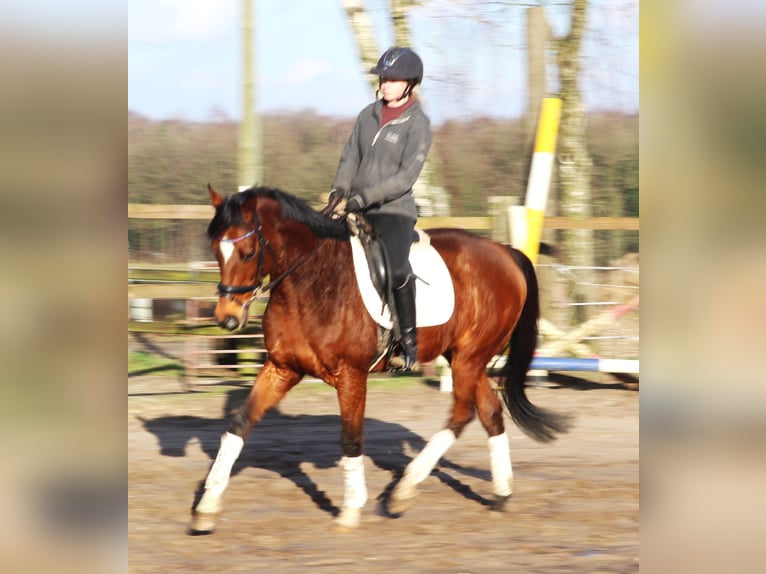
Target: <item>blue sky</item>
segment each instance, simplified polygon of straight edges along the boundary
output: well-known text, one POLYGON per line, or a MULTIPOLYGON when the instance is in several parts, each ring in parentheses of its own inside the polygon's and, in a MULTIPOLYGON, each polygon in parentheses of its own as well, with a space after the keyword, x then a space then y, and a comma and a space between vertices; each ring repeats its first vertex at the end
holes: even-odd
MULTIPOLYGON (((129 0, 128 5, 128 108, 155 119, 178 118, 204 122, 216 109, 235 119, 241 115, 241 0, 129 0)), ((439 0, 428 0, 410 13, 413 46, 425 62, 425 77, 422 92, 427 110, 434 121, 475 116, 515 117, 524 112, 526 92, 524 8, 482 4, 439 0)), ((356 46, 340 0, 255 0, 257 107, 260 112, 312 110, 322 115, 352 117, 373 98, 358 60, 356 46)), ((586 70, 582 83, 587 108, 638 111, 638 0, 594 0, 585 48, 586 70)), ((381 50, 392 44, 386 0, 365 0, 378 34, 381 50)), ((559 8, 551 8, 548 14, 557 35, 566 32, 567 15, 559 8)))

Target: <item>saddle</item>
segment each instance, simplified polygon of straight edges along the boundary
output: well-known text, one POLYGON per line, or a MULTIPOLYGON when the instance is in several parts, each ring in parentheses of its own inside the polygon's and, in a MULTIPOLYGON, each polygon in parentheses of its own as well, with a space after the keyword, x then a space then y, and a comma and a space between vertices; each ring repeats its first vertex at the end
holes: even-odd
POLYGON ((383 304, 383 307, 388 306, 396 324, 395 307, 393 303, 390 276, 390 269, 385 248, 378 238, 373 228, 362 215, 357 215, 355 225, 356 235, 361 243, 369 269, 371 281, 383 304))
MULTIPOLYGON (((350 240, 357 281, 363 301, 368 312, 378 325, 378 359, 374 361, 373 367, 385 356, 391 356, 395 349, 394 333, 398 333, 398 324, 392 290, 388 261, 384 246, 378 239, 372 226, 358 213, 346 220, 352 233, 350 240)), ((430 244, 430 239, 427 233, 416 231, 410 254, 410 262, 417 285, 416 289, 417 327, 423 327, 443 324, 451 317, 454 307, 454 290, 449 272, 442 258, 430 244)))

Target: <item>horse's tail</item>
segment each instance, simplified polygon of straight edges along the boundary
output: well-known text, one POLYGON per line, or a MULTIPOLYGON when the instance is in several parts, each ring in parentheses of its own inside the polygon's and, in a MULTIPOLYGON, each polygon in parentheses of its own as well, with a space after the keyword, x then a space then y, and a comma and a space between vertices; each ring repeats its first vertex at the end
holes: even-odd
POLYGON ((504 401, 515 424, 530 437, 543 442, 548 442, 556 438, 556 433, 566 433, 570 425, 570 416, 551 412, 533 405, 525 394, 526 375, 534 355, 538 336, 538 323, 540 312, 538 284, 534 266, 527 256, 519 250, 509 247, 510 253, 523 272, 527 283, 527 295, 518 321, 511 335, 509 356, 499 372, 499 383, 504 401))

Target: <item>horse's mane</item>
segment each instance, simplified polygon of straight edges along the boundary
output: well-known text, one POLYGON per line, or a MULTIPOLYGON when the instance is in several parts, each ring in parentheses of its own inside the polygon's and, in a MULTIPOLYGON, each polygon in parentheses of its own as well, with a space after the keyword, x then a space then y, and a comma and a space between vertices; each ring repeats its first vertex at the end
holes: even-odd
POLYGON ((283 220, 292 220, 307 225, 315 235, 321 238, 329 238, 341 240, 348 239, 350 235, 346 222, 330 218, 314 210, 305 200, 278 189, 265 187, 253 187, 241 192, 228 196, 218 208, 208 227, 207 234, 211 239, 220 235, 231 226, 243 226, 242 206, 248 199, 266 197, 276 200, 280 206, 283 220))

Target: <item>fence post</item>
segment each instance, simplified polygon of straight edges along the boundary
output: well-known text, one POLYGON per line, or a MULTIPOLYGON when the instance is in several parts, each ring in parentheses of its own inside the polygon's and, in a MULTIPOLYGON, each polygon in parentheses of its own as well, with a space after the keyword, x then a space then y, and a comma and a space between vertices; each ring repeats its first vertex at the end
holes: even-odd
POLYGON ((491 240, 508 244, 511 240, 511 226, 509 218, 510 207, 518 205, 520 198, 513 196, 489 196, 488 201, 489 206, 488 210, 492 221, 491 240))

